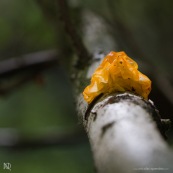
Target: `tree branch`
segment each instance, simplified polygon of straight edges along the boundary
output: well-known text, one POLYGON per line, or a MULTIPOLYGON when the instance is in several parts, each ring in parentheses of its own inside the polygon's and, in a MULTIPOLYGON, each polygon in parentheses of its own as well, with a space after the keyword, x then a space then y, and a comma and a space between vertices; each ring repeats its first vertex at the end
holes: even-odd
MULTIPOLYGON (((104 95, 99 98, 88 106, 88 104, 84 100, 82 94, 79 95, 77 99, 78 101, 77 110, 78 108, 78 113, 82 120, 86 131, 89 138, 90 143, 93 153, 96 169, 98 173, 109 173, 118 172, 129 173, 133 173, 142 169, 145 173, 145 169, 148 168, 147 172, 153 169, 158 169, 160 168, 169 172, 173 171, 172 161, 173 157, 173 152, 165 140, 165 124, 162 123, 158 112, 151 101, 144 100, 140 97, 133 94, 134 93, 116 93, 109 95, 104 95)), ((94 65, 92 64, 88 71, 91 71, 94 65)), ((87 73, 86 78, 92 75, 87 73)))
POLYGON ((42 51, 34 53, 27 54, 20 57, 15 57, 2 61, 0 61, 0 78, 5 78, 10 77, 19 73, 23 73, 29 70, 36 71, 34 70, 39 71, 43 69, 47 68, 53 65, 58 63, 58 58, 57 60, 58 54, 59 53, 55 50, 49 50, 45 51, 42 51))
POLYGON ((21 150, 34 149, 40 149, 44 147, 64 146, 62 147, 76 145, 80 144, 86 140, 84 133, 79 129, 72 130, 71 132, 61 133, 55 132, 47 133, 47 134, 43 136, 39 136, 31 138, 27 138, 14 129, 2 129, 1 127, 0 132, 0 147, 6 149, 21 150))
POLYGON ((3 94, 8 94, 13 90, 24 84, 29 81, 34 79, 38 79, 38 77, 42 71, 47 69, 53 66, 58 64, 58 56, 59 56, 56 50, 48 50, 46 51, 42 51, 34 53, 27 54, 20 57, 14 57, 6 60, 0 61, 0 94, 5 95, 3 94), (8 79, 12 79, 11 83, 8 79), (14 80, 13 80, 14 77, 16 79, 14 80))
POLYGON ((82 69, 88 65, 91 58, 91 57, 88 52, 83 43, 81 38, 78 33, 71 20, 69 12, 70 12, 68 4, 66 0, 57 0, 57 3, 60 15, 60 19, 62 22, 64 26, 64 28, 66 32, 70 38, 73 44, 73 46, 77 55, 78 55, 78 59, 76 65, 76 66, 78 69, 82 69))
POLYGON ((98 173, 111 173, 116 171, 125 173, 134 172, 139 168, 145 169, 146 167, 150 169, 155 168, 162 168, 167 170, 168 173, 173 171, 172 161, 173 157, 173 152, 168 146, 163 137, 165 137, 165 132, 157 112, 154 107, 152 103, 132 94, 125 93, 123 94, 118 94, 107 96, 101 99, 94 104, 88 116, 87 120, 84 119, 84 114, 86 111, 86 107, 82 97, 80 97, 79 105, 79 111, 80 115, 83 115, 83 120, 90 142, 94 157, 96 169, 97 169, 98 173))

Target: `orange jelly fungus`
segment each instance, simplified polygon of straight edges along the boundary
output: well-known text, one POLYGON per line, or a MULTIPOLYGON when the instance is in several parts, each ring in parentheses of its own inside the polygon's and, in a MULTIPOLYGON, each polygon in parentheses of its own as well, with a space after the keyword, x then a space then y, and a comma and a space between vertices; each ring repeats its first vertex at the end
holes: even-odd
POLYGON ((122 92, 129 91, 141 96, 145 99, 147 99, 149 94, 151 90, 151 82, 149 78, 140 72, 138 70, 138 64, 133 60, 126 55, 125 52, 115 52, 111 51, 103 60, 99 67, 97 68, 92 76, 90 85, 87 86, 84 90, 83 95, 85 100, 90 104, 94 99, 96 97, 102 93, 122 92))

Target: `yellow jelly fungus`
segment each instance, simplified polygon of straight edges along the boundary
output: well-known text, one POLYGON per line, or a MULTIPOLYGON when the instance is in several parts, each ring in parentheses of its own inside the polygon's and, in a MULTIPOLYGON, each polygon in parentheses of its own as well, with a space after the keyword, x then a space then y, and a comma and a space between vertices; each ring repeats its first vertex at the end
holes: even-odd
POLYGON ((129 91, 141 96, 145 99, 147 99, 149 94, 151 90, 151 82, 149 78, 140 72, 138 70, 138 64, 133 60, 126 55, 125 52, 115 52, 111 51, 103 60, 99 67, 97 68, 92 76, 90 85, 87 86, 84 90, 83 94, 84 98, 88 103, 89 105, 94 99, 94 98, 101 94, 116 92, 122 92, 129 91))

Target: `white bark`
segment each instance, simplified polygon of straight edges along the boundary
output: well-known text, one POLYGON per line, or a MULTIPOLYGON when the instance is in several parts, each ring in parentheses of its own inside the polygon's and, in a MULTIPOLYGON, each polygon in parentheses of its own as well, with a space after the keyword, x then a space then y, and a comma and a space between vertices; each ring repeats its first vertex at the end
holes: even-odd
MULTIPOLYGON (((144 100, 142 98, 131 93, 119 93, 105 96, 88 106, 88 105, 84 100, 82 94, 78 97, 78 103, 77 107, 80 118, 82 118, 84 126, 88 136, 93 154, 96 169, 98 173, 118 173, 157 172, 162 171, 168 173, 173 173, 173 154, 172 150, 168 145, 163 137, 164 130, 162 128, 160 118, 152 102, 144 100)), ((104 56, 103 54, 96 53, 93 57, 93 61, 87 72, 85 71, 78 75, 77 84, 77 93, 81 92, 78 88, 84 89, 86 85, 85 81, 90 79, 94 71, 104 56)))
POLYGON ((84 124, 89 138, 95 162, 96 169, 98 173, 122 173, 143 172, 158 172, 162 171, 167 172, 173 172, 173 165, 172 167, 173 156, 172 151, 167 144, 159 131, 157 126, 161 122, 154 107, 150 101, 146 101, 139 97, 129 93, 123 93, 125 94, 120 94, 108 96, 100 101, 97 102, 93 107, 88 110, 86 116, 86 104, 84 100, 80 96, 79 103, 80 103, 79 110, 80 115, 83 115, 84 124))

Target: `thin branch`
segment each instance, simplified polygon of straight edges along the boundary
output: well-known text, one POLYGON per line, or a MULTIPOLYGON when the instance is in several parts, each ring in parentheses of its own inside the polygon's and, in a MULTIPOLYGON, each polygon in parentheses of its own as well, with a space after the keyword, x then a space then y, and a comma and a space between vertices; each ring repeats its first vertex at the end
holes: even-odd
POLYGON ((73 24, 69 14, 70 10, 68 4, 66 0, 57 0, 57 3, 60 15, 60 19, 62 22, 64 26, 64 28, 66 32, 70 38, 73 44, 73 46, 77 55, 78 55, 78 59, 76 65, 76 66, 78 69, 82 69, 87 66, 91 58, 91 57, 88 52, 82 41, 82 40, 73 24))
POLYGON ((20 57, 16 57, 12 58, 2 61, 0 61, 0 94, 3 95, 9 94, 12 91, 19 88, 19 87, 27 82, 36 78, 38 79, 38 74, 40 77, 40 73, 45 70, 53 66, 58 64, 58 54, 56 50, 49 50, 47 51, 43 51, 24 55, 20 57), (5 81, 9 79, 14 79, 12 78, 16 77, 15 80, 4 82, 5 81))
POLYGON ((33 70, 31 71, 37 70, 37 71, 48 67, 58 63, 58 62, 57 58, 58 54, 56 50, 50 50, 46 51, 42 51, 34 53, 24 55, 20 57, 15 57, 2 61, 0 61, 0 78, 3 79, 1 78, 11 77, 11 76, 19 73, 23 73, 28 70, 33 70))
POLYGON ((72 132, 61 133, 55 132, 47 133, 47 134, 43 136, 39 136, 31 138, 27 138, 19 133, 16 129, 2 129, 1 127, 0 132, 0 147, 6 149, 21 150, 36 149, 40 149, 44 147, 51 147, 58 146, 62 147, 76 145, 80 144, 86 141, 86 138, 83 131, 80 130, 82 129, 77 129, 70 131, 72 132))

